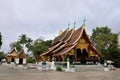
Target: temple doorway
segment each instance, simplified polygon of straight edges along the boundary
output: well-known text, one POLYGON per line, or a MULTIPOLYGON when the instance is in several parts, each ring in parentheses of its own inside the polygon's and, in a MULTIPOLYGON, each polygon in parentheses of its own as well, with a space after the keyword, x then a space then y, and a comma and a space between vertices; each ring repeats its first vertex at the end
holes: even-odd
POLYGON ((77 61, 80 61, 82 65, 83 64, 87 64, 86 63, 88 56, 88 51, 87 53, 86 49, 82 49, 82 52, 80 48, 78 48, 77 51, 77 61))
POLYGON ((11 62, 14 62, 15 60, 16 59, 12 58, 11 62))
POLYGON ((23 64, 23 58, 20 58, 19 60, 19 64, 23 64))
POLYGON ((82 53, 81 60, 81 64, 86 64, 86 62, 88 58, 88 53, 85 48, 84 50, 83 48, 82 53))
POLYGON ((80 48, 78 48, 77 51, 77 61, 80 61, 81 63, 81 59, 82 53, 80 48))

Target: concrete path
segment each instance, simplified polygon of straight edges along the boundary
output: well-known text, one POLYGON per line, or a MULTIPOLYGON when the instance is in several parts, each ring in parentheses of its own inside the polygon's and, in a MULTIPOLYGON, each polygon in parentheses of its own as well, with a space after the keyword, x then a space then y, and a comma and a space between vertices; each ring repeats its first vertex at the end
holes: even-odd
POLYGON ((36 70, 38 69, 11 69, 8 67, 4 66, 0 66, 0 80, 120 80, 120 69, 116 69, 115 71, 110 71, 106 72, 102 71, 84 71, 71 73, 65 72, 49 71, 41 71, 43 72, 36 70))

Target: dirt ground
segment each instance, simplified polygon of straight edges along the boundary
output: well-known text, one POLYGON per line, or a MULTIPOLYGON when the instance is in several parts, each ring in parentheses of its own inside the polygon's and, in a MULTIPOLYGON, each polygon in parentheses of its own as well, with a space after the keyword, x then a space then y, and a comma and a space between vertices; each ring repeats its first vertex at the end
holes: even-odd
POLYGON ((11 69, 8 67, 4 66, 0 66, 0 80, 120 80, 120 69, 116 69, 115 71, 106 71, 108 72, 102 71, 89 71, 73 72, 74 73, 70 72, 65 72, 49 71, 39 71, 36 69, 11 69))

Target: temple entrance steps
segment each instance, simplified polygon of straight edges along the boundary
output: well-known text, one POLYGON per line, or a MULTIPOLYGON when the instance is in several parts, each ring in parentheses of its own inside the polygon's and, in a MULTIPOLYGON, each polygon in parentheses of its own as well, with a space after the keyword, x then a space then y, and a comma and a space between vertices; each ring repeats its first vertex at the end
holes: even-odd
POLYGON ((104 69, 104 67, 100 64, 96 65, 75 65, 75 68, 77 72, 84 71, 103 71, 104 69))

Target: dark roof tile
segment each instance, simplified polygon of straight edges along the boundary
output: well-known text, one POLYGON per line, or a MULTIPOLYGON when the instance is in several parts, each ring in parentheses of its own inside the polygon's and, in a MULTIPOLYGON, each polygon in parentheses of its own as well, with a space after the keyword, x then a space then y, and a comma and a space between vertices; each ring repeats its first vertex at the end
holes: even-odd
POLYGON ((69 46, 75 44, 80 38, 82 34, 83 28, 84 27, 80 27, 80 28, 73 32, 72 36, 70 40, 66 46, 69 46))
POLYGON ((66 37, 68 30, 66 29, 63 33, 55 38, 52 45, 56 44, 57 42, 61 41, 66 37))
POLYGON ((69 31, 68 32, 66 36, 63 40, 64 43, 70 40, 70 39, 72 35, 74 30, 72 29, 69 31))

